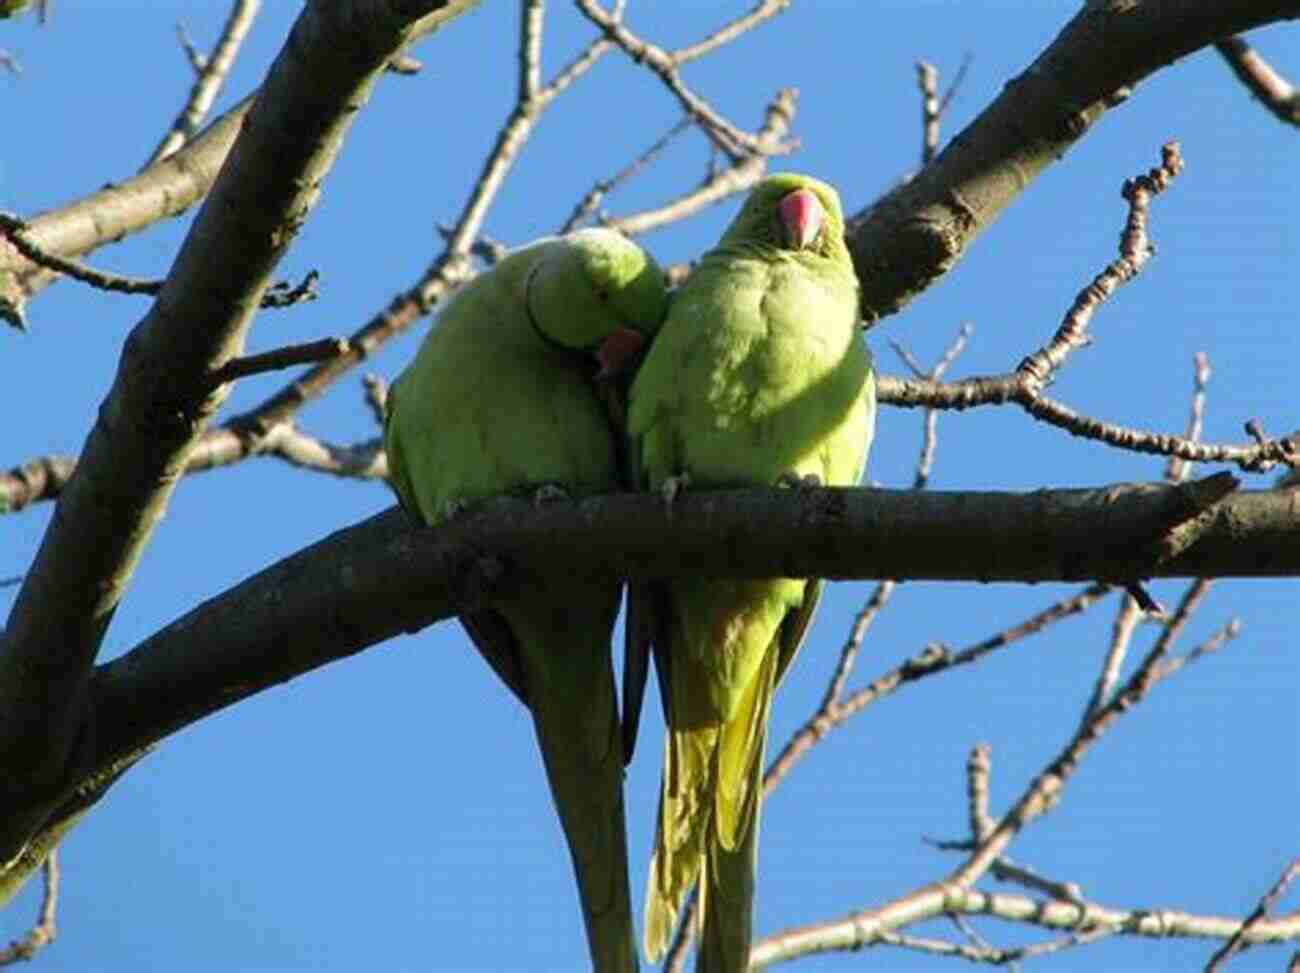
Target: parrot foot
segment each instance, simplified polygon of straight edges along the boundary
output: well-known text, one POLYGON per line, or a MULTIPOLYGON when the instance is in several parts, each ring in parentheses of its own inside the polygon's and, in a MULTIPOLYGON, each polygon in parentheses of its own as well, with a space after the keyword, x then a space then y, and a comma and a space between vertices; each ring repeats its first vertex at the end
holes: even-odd
POLYGON ((823 485, 821 477, 814 473, 803 475, 793 472, 785 472, 777 480, 777 486, 801 490, 817 489, 823 485))
POLYGON ((540 507, 557 502, 571 500, 571 494, 560 485, 552 483, 544 483, 537 487, 533 493, 532 498, 535 507, 540 507))
POLYGON ((674 503, 679 494, 691 484, 691 478, 688 472, 684 471, 678 475, 668 477, 661 483, 659 491, 670 513, 674 503))
POLYGON ((439 508, 437 521, 442 522, 452 520, 464 513, 470 507, 470 503, 454 498, 443 501, 439 508))

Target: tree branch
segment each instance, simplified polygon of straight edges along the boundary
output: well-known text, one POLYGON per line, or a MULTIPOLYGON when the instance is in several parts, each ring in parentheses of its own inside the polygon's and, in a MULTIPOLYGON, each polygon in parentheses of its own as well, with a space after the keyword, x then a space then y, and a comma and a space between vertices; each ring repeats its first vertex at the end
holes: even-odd
MULTIPOLYGON (((111 185, 73 203, 23 221, 27 239, 43 252, 71 258, 144 229, 159 221, 185 211, 209 191, 256 97, 256 91, 239 102, 183 148, 131 178, 111 185)), ((25 257, 8 242, 0 238, 0 316, 22 328, 25 302, 57 277, 25 257)))
POLYGON ((862 314, 869 323, 896 312, 954 266, 971 242, 1049 165, 1059 160, 1109 109, 1129 96, 1131 87, 1160 68, 1219 39, 1265 23, 1300 16, 1300 0, 1168 0, 1134 0, 1124 3, 1090 0, 1030 66, 1005 86, 1001 94, 914 179, 896 188, 852 219, 846 235, 862 287, 862 314))
MULTIPOLYGON (((197 75, 186 103, 168 131, 145 164, 146 168, 174 153, 192 137, 207 114, 221 89, 237 54, 260 8, 261 0, 234 0, 221 34, 211 56, 202 58, 201 64, 196 60, 192 45, 186 51, 197 75)), ((181 34, 183 43, 186 39, 182 30, 181 34)))
POLYGON ((347 131, 385 65, 415 33, 432 28, 471 5, 469 0, 358 0, 342 5, 318 0, 307 5, 272 68, 211 193, 180 250, 161 295, 126 341, 116 378, 13 607, 0 649, 0 792, 0 862, 12 863, 44 820, 80 751, 90 745, 83 724, 92 660, 192 446, 222 398, 222 390, 210 391, 203 378, 238 353, 270 274, 312 206, 347 131))
POLYGON ((1216 49, 1240 80, 1265 107, 1280 120, 1291 125, 1300 125, 1300 92, 1285 78, 1278 73, 1240 37, 1232 37, 1215 43, 1216 49))

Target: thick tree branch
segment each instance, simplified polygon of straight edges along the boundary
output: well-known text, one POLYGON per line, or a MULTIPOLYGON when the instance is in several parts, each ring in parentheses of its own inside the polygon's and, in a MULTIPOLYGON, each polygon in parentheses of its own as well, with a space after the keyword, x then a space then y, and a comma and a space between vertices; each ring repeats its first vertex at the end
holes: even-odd
POLYGON ((945 147, 931 165, 862 212, 851 223, 847 235, 862 288, 862 314, 868 322, 898 311, 954 265, 969 245, 1049 165, 1059 159, 1110 108, 1127 98, 1133 85, 1173 61, 1222 38, 1265 23, 1300 17, 1300 0, 1187 0, 1114 2, 1090 0, 1034 62, 1007 85, 997 99, 945 147))
POLYGON ((0 863, 13 861, 40 825, 83 749, 94 746, 83 725, 91 664, 136 563, 162 513, 189 451, 220 401, 221 391, 210 391, 203 378, 241 350, 249 324, 275 265, 318 197, 320 185, 350 125, 389 59, 416 33, 430 29, 471 5, 470 0, 356 0, 344 5, 320 0, 307 5, 271 70, 153 308, 128 336, 115 380, 14 605, 0 648, 0 764, 7 771, 0 783, 0 863))
MULTIPOLYGON (((653 494, 620 494, 537 508, 527 500, 497 499, 438 528, 416 527, 396 508, 333 534, 201 605, 119 658, 97 668, 87 690, 94 723, 55 787, 54 799, 76 799, 78 812, 152 743, 216 710, 315 668, 447 617, 489 592, 526 582, 526 564, 584 559, 616 573, 649 576, 804 576, 1026 581, 1075 580, 1142 573, 1157 576, 1300 576, 1300 491, 1256 491, 1231 494, 1204 508, 1226 486, 1221 476, 1183 485, 1154 484, 1016 494, 836 489, 699 492, 677 498, 670 516, 653 494)), ((11 802, 0 825, 9 831, 28 808, 11 802)), ((40 803, 41 792, 27 792, 19 795, 40 803)))

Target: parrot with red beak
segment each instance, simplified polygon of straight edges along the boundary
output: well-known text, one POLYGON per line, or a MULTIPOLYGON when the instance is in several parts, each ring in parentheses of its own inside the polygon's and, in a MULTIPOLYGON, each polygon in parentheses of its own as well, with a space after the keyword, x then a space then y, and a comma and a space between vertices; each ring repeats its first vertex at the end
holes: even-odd
MULTIPOLYGON (((386 401, 385 443, 391 483, 405 510, 429 525, 446 520, 467 503, 508 492, 545 490, 578 496, 621 490, 622 430, 612 426, 595 381, 613 382, 663 321, 667 299, 662 270, 640 247, 610 229, 591 229, 535 242, 511 253, 456 293, 442 311, 413 361, 394 383, 386 401)), ((519 568, 507 590, 460 618, 484 659, 531 712, 552 795, 572 858, 595 973, 629 973, 638 967, 630 901, 622 782, 624 764, 610 643, 620 598, 621 581, 569 564, 519 568)))
MULTIPOLYGON (((858 285, 846 246, 840 201, 833 187, 806 176, 788 173, 769 176, 754 189, 716 247, 705 254, 673 296, 667 318, 633 383, 627 410, 632 459, 641 486, 673 496, 681 488, 859 483, 874 430, 875 394, 872 359, 858 328, 858 285)), ((651 962, 663 958, 686 896, 698 882, 701 920, 698 973, 736 973, 748 969, 764 754, 772 696, 806 633, 821 588, 818 580, 778 578, 757 580, 677 580, 634 584, 630 590, 624 712, 625 750, 631 752, 652 648, 668 728, 656 834, 645 907, 644 948, 651 962)))

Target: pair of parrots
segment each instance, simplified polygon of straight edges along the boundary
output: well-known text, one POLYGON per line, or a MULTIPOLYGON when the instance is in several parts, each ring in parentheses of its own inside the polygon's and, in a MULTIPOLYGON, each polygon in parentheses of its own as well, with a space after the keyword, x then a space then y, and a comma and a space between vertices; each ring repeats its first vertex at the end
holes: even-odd
MULTIPOLYGON (((809 481, 845 486, 858 483, 873 434, 875 399, 871 357, 857 330, 857 283, 846 247, 839 198, 831 186, 798 174, 777 174, 758 184, 720 241, 670 296, 655 260, 616 232, 594 229, 542 240, 513 252, 454 296, 389 396, 385 440, 392 483, 406 509, 430 524, 447 518, 466 502, 523 488, 560 488, 575 496, 617 491, 628 474, 638 489, 678 490, 809 481), (598 388, 645 345, 649 348, 627 394, 626 429, 616 428, 598 388), (630 474, 619 469, 624 435, 630 474)), ((461 616, 483 657, 531 711, 553 796, 574 863, 593 967, 599 973, 637 969, 629 890, 622 786, 652 647, 668 726, 658 823, 645 906, 644 945, 651 962, 663 957, 687 894, 698 882, 703 921, 697 970, 721 973, 747 969, 763 759, 771 697, 807 629, 819 592, 817 580, 676 580, 630 585, 623 722, 617 708, 610 644, 621 587, 619 580, 571 566, 518 578, 488 606, 461 616)))

